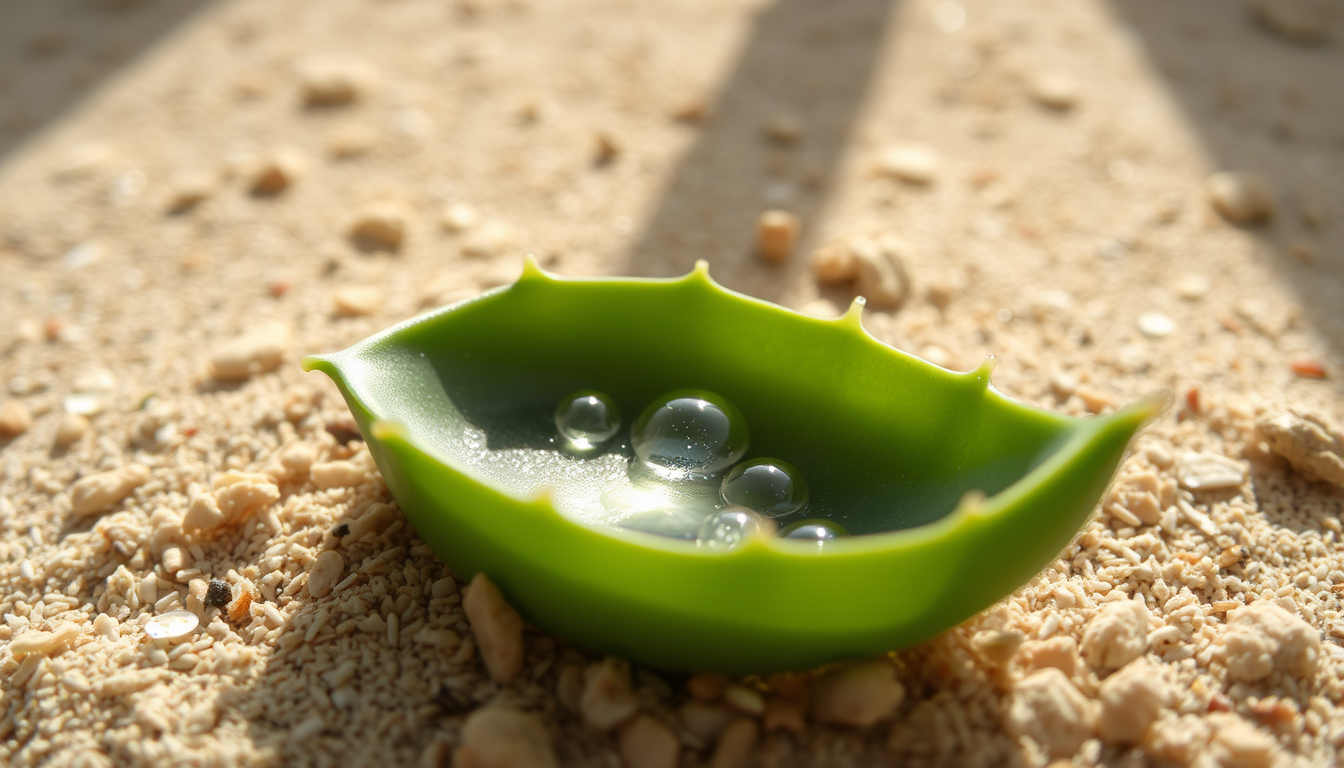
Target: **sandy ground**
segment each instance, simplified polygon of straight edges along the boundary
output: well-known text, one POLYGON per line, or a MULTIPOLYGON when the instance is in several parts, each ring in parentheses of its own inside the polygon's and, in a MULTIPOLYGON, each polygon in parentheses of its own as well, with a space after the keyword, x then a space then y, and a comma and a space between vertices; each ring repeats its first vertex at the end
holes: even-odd
POLYGON ((1241 2, 995 2, 504 0, 21 2, 0 3, 0 614, 0 761, 10 765, 428 765, 472 763, 502 741, 574 765, 633 764, 641 747, 690 765, 1050 764, 1327 765, 1344 749, 1344 572, 1340 520, 1344 348, 1344 5, 1291 2, 1266 22, 1241 2), (1054 565, 1012 597, 944 636, 884 660, 860 700, 872 718, 825 716, 835 676, 720 681, 625 669, 528 628, 521 676, 494 682, 479 658, 491 643, 464 615, 461 585, 400 517, 326 378, 297 369, 299 354, 338 349, 415 312, 511 281, 526 250, 559 275, 677 275, 703 257, 724 285, 812 313, 838 314, 854 294, 853 285, 820 285, 808 266, 814 250, 849 253, 889 236, 910 283, 903 303, 864 319, 875 337, 955 370, 998 356, 994 385, 1014 398, 1071 414, 1099 413, 1165 387, 1176 405, 1141 436, 1097 515, 1054 565), (755 251, 758 216, 774 208, 794 214, 802 236, 784 264, 764 264, 755 251), (170 644, 146 639, 151 617, 184 607, 202 618, 199 629, 170 644), (195 528, 189 510, 236 480, 237 520, 195 528), (1255 174, 1212 201, 1205 180, 1220 170, 1255 174), (518 722, 463 724, 482 707, 533 713, 518 722), (202 603, 209 578, 227 582, 232 602, 222 610, 202 603), (340 553, 336 581, 308 582, 325 551, 340 553))

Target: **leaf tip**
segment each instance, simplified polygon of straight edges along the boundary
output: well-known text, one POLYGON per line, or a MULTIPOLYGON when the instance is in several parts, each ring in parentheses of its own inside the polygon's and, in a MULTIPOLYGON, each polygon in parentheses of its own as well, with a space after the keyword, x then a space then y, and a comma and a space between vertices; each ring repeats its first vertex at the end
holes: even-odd
POLYGON ((844 314, 836 320, 860 333, 865 331, 862 320, 864 311, 866 304, 866 299, 862 296, 856 296, 844 314))
POLYGON ((707 260, 698 258, 692 271, 687 275, 686 279, 691 282, 696 282, 708 285, 714 285, 709 272, 709 264, 707 260))
POLYGON ((994 355, 988 355, 985 359, 975 370, 970 373, 973 381, 984 388, 988 388, 991 383, 991 375, 998 362, 998 358, 994 355))
POLYGON ((315 370, 320 370, 329 374, 333 371, 334 365, 327 357, 319 355, 307 355, 301 359, 300 364, 303 371, 308 372, 315 370))
POLYGON ((552 278, 539 266, 536 256, 531 252, 524 253, 522 272, 517 283, 541 281, 548 281, 552 278))

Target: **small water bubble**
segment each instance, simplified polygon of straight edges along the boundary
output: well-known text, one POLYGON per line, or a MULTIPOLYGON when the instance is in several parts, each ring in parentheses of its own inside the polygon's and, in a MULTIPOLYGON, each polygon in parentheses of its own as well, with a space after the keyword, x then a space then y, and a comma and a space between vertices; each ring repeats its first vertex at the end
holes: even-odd
POLYGON ((561 436, 572 450, 587 451, 607 441, 620 430, 620 414, 613 400, 605 394, 592 390, 583 390, 571 394, 563 399, 555 411, 555 423, 561 436))
POLYGON ((780 533, 782 537, 798 540, 814 542, 820 547, 826 542, 835 538, 848 535, 846 530, 838 524, 826 519, 817 518, 797 522, 784 528, 780 533))
POLYGON ((698 545, 717 550, 733 549, 750 536, 773 529, 773 523, 761 517, 752 511, 743 507, 728 507, 704 519, 700 526, 697 538, 698 545))
POLYGON ((637 421, 632 434, 632 447, 638 457, 666 479, 701 478, 714 475, 732 466, 745 454, 749 441, 749 431, 745 419, 736 408, 719 395, 699 390, 682 390, 665 395, 646 408, 637 421))
POLYGON ((723 500, 729 505, 745 507, 768 517, 777 518, 798 512, 806 506, 808 498, 807 486, 800 472, 793 465, 777 459, 761 458, 740 464, 732 469, 723 480, 720 491, 723 500))

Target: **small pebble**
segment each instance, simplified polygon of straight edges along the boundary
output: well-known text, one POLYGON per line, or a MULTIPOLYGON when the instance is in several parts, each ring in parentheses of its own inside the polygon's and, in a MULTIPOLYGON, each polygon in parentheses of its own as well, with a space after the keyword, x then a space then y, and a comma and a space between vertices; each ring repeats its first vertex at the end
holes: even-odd
POLYGON ((1159 311, 1149 311, 1141 314, 1137 320, 1139 329, 1146 337, 1157 339, 1166 337, 1172 334, 1176 327, 1175 322, 1167 315, 1159 311))
POLYGON ((194 613, 184 610, 177 610, 152 617, 144 626, 145 633, 155 640, 172 640, 182 638, 196 630, 199 625, 200 620, 194 613))
POLYGON ((1076 688, 1065 673, 1056 668, 1046 668, 1034 672, 1013 683, 1010 704, 1005 721, 1006 730, 1014 737, 1030 736, 1050 758, 1066 758, 1074 753, 1095 733, 1095 705, 1076 688))
MULTIPOLYGON (((328 550, 319 554, 310 570, 306 586, 308 593, 313 597, 319 599, 327 596, 344 574, 345 564, 344 558, 338 551, 328 550)), ((346 533, 350 529, 346 525, 346 533)))
POLYGON ((381 307, 383 299, 383 291, 375 286, 345 286, 333 290, 333 301, 335 313, 342 317, 357 317, 375 314, 381 307))
POLYGON ((356 246, 366 250, 380 250, 395 251, 400 249, 410 222, 411 212, 406 204, 393 200, 381 200, 366 204, 357 211, 352 221, 349 231, 349 236, 356 246))
POLYGON ((640 715, 623 728, 617 738, 617 751, 624 765, 630 768, 676 768, 680 754, 680 743, 670 728, 648 715, 640 715))
POLYGON ((692 699, 678 707, 678 717, 688 733, 696 739, 705 742, 714 741, 729 723, 739 716, 735 710, 720 702, 709 702, 696 699, 692 699))
POLYGON ((193 498, 181 522, 181 528, 184 533, 193 534, 208 531, 223 525, 240 522, 256 511, 272 504, 280 498, 280 492, 270 476, 265 474, 228 471, 215 478, 212 492, 201 494, 193 498))
POLYGON ((1339 4, 1330 0, 1253 0, 1250 5, 1254 18, 1267 29, 1287 40, 1303 44, 1320 44, 1330 39, 1334 21, 1339 11, 1339 4))
POLYGON ((811 269, 818 283, 831 285, 849 282, 858 276, 858 261, 845 241, 833 241, 823 245, 811 255, 811 269))
POLYGON ((1090 413, 1097 414, 1115 405, 1116 401, 1112 395, 1101 390, 1086 386, 1078 386, 1074 393, 1083 403, 1085 409, 1090 413))
POLYGON ((14 400, 10 400, 0 407, 0 439, 14 438, 24 433, 32 426, 33 420, 29 411, 21 402, 14 400))
POLYGON ((792 144, 798 142, 803 137, 803 128, 799 119, 791 115, 776 115, 767 121, 762 128, 767 138, 776 143, 783 144, 792 144))
POLYGON ((290 342, 291 330, 288 325, 277 321, 268 321, 254 326, 225 344, 213 356, 210 362, 210 373, 213 378, 223 381, 241 381, 257 374, 272 371, 279 367, 290 342))
POLYGON ((877 158, 877 169, 879 173, 890 176, 911 184, 924 185, 931 183, 936 177, 939 167, 939 159, 937 153, 928 146, 917 144, 903 144, 885 148, 877 158))
POLYGON ((333 131, 328 138, 326 145, 326 150, 331 157, 338 159, 349 159, 368 153, 377 143, 380 134, 374 129, 368 126, 355 124, 343 126, 333 131))
POLYGON ((686 683, 687 692, 694 698, 705 701, 715 701, 721 698, 725 689, 731 682, 729 678, 720 674, 700 673, 690 677, 686 683))
POLYGON ((286 148, 273 151, 259 162, 251 174, 251 191, 256 196, 273 196, 282 193, 301 177, 307 169, 307 163, 303 154, 297 150, 286 148))
POLYGON ((1283 412, 1264 415, 1256 421, 1257 436, 1275 453, 1284 458, 1297 471, 1308 479, 1325 482, 1344 488, 1344 433, 1323 417, 1299 408, 1291 408, 1283 412))
POLYGON ((686 100, 671 109, 668 114, 674 120, 685 123, 694 124, 703 122, 710 116, 710 109, 704 99, 696 97, 686 100))
POLYGON ((63 651, 71 645, 78 637, 80 633, 79 625, 72 623, 67 623, 50 632, 28 629, 10 642, 9 649, 12 655, 17 656, 32 654, 51 654, 63 651))
POLYGON ((614 135, 607 131, 598 131, 594 137, 594 163, 598 165, 606 165, 615 161, 621 153, 622 149, 621 143, 614 135))
POLYGON ((1166 192, 1159 196, 1155 204, 1157 221, 1164 223, 1169 223, 1177 219, 1184 206, 1182 198, 1177 192, 1166 192))
POLYGON ((1233 681, 1254 682, 1268 677, 1276 671, 1295 678, 1311 680, 1323 661, 1322 639, 1318 630, 1297 615, 1272 602, 1266 601, 1229 611, 1222 645, 1228 675, 1233 681))
POLYGON ((1312 358, 1296 358, 1289 362, 1290 370, 1296 375, 1301 378, 1312 379, 1323 379, 1328 378, 1328 373, 1325 367, 1319 360, 1312 358))
POLYGON ((481 655, 491 679, 500 684, 511 683, 521 673, 524 657, 523 622, 520 616, 504 599, 498 587, 492 583, 484 573, 478 572, 470 583, 462 605, 477 641, 481 655))
POLYGON ((1179 277, 1174 284, 1175 291, 1182 299, 1193 301, 1199 300, 1208 294, 1211 289, 1211 280, 1203 274, 1191 273, 1179 277))
POLYGON ((1247 479, 1247 466, 1243 463, 1218 454, 1189 452, 1183 455, 1178 461, 1177 474, 1178 482, 1183 488, 1193 491, 1217 490, 1240 487, 1247 479))
POLYGON ((106 369, 94 367, 85 370, 76 376, 71 385, 71 391, 63 398, 62 405, 65 412, 89 416, 102 412, 111 402, 116 391, 117 382, 114 376, 106 369))
POLYGON ((240 589, 236 598, 226 603, 225 612, 230 622, 237 624, 244 622, 250 615, 250 607, 253 601, 252 593, 244 586, 240 589))
POLYGON ((461 233, 475 226, 480 220, 479 212, 468 204, 459 202, 448 205, 442 214, 441 223, 444 229, 453 233, 461 233))
POLYGON ((1315 246, 1308 241, 1301 239, 1296 239, 1288 245, 1288 255, 1296 261, 1303 264, 1311 264, 1316 262, 1317 258, 1317 252, 1315 246))
POLYGON ((150 470, 142 464, 131 464, 119 469, 87 476, 74 483, 71 489, 71 507, 74 514, 81 517, 102 514, 131 494, 134 490, 149 481, 150 470))
POLYGON ((486 706, 473 711, 467 718, 461 730, 460 742, 453 755, 452 765, 456 768, 554 768, 558 765, 548 732, 542 720, 535 714, 497 706, 486 706))
POLYGON ((1080 94, 1080 87, 1076 79, 1069 74, 1051 71, 1038 73, 1029 82, 1029 93, 1038 104, 1053 109, 1063 111, 1071 109, 1077 104, 1080 94))
POLYGON ((857 261, 856 292, 867 300, 867 306, 873 309, 888 311, 897 309, 903 304, 909 293, 910 281, 906 270, 904 256, 909 253, 909 247, 894 237, 884 237, 876 240, 855 241, 851 247, 857 261))
POLYGON ((189 211, 209 197, 214 191, 218 183, 218 178, 215 174, 201 171, 183 173, 175 177, 171 182, 167 208, 170 213, 183 213, 189 211))
POLYGON ((1157 718, 1170 699, 1170 692, 1160 670, 1150 663, 1140 660, 1130 664, 1105 680, 1098 691, 1099 707, 1098 729, 1102 738, 1111 743, 1130 743, 1138 741, 1147 727, 1157 718))
POLYGON ((232 599, 232 589, 228 583, 219 579, 211 579, 208 584, 206 594, 204 600, 204 604, 209 607, 223 607, 229 603, 232 599))
POLYGON ((950 370, 954 367, 954 359, 949 351, 938 345, 928 344, 923 346, 919 349, 918 356, 931 364, 950 370))
POLYGON ((55 444, 60 447, 66 447, 79 440, 90 429, 90 423, 85 416, 73 413, 63 413, 57 425, 55 436, 55 444))
POLYGON ((489 258, 503 253, 510 247, 513 241, 513 230, 506 224, 497 220, 490 220, 473 227, 468 231, 462 240, 461 247, 462 254, 469 258, 489 258))
POLYGON ((745 714, 753 716, 761 716, 765 710, 765 701, 761 694, 740 684, 731 684, 724 689, 723 698, 726 703, 745 714))
POLYGON ((812 716, 820 722, 866 728, 893 714, 905 696, 905 689, 896 678, 894 666, 881 661, 855 663, 831 670, 820 677, 813 690, 812 703, 812 716))
POLYGON ((70 271, 77 271, 102 261, 106 254, 107 247, 97 240, 90 240, 78 244, 68 250, 63 259, 63 266, 70 271))
POLYGON ((794 249, 799 233, 800 225, 797 217, 787 211, 774 210, 763 213, 759 218, 757 230, 757 253, 762 260, 776 264, 786 261, 794 249))
POLYGON ((1277 209, 1273 191, 1263 177, 1252 173, 1230 172, 1221 172, 1208 177, 1205 183, 1205 190, 1212 207, 1225 218, 1235 224, 1248 225, 1272 219, 1277 209))
POLYGON ((1083 636, 1082 649, 1090 665, 1099 671, 1119 669, 1140 656, 1146 648, 1151 614, 1141 600, 1123 600, 1105 604, 1098 614, 1089 621, 1083 636))
POLYGON ((707 764, 707 768, 745 768, 759 739, 759 727, 753 718, 741 717, 728 724, 720 735, 714 751, 707 764))
POLYGON ((1079 387, 1081 382, 1079 377, 1076 373, 1068 371, 1057 371, 1049 376, 1049 384, 1056 397, 1062 400, 1067 400, 1079 387))
POLYGON ((316 487, 323 490, 331 488, 350 487, 358 487, 367 477, 367 468, 358 462, 346 460, 314 463, 309 468, 310 479, 316 487))
POLYGON ((631 689, 628 665, 622 660, 610 658, 592 665, 584 672, 584 685, 578 706, 586 727, 603 732, 610 731, 631 719, 639 711, 639 701, 631 689))
POLYGON ((971 646, 987 664, 998 667, 1006 665, 1016 654, 1024 639, 1020 632, 992 630, 977 633, 972 639, 971 646))
POLYGON ((78 145, 71 148, 56 166, 52 174, 57 180, 64 181, 90 176, 103 170, 116 159, 117 153, 106 145, 91 143, 78 145))
POLYGON ((375 70, 364 61, 347 56, 335 55, 309 56, 298 63, 298 72, 303 99, 306 106, 327 107, 345 105, 355 102, 371 89, 377 78, 375 70))

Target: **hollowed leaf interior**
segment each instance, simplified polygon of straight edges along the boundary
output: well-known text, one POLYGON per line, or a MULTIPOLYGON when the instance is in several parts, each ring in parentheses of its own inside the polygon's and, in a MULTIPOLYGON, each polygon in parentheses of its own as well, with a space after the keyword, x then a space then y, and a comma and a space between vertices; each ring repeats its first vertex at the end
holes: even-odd
POLYGON ((805 476, 812 496, 808 515, 835 519, 855 535, 915 527, 947 515, 968 490, 994 495, 1022 478, 1066 441, 1073 421, 1015 404, 987 389, 988 370, 956 375, 885 347, 849 323, 815 319, 722 291, 699 276, 676 282, 551 281, 537 277, 374 338, 341 354, 338 362, 353 392, 374 417, 405 423, 410 438, 454 466, 523 498, 543 487, 579 489, 576 495, 596 500, 603 483, 627 470, 620 456, 576 457, 557 449, 552 411, 563 396, 577 389, 599 389, 614 398, 624 415, 623 427, 611 448, 629 447, 629 429, 642 409, 664 392, 687 388, 711 389, 732 401, 748 419, 752 438, 747 458, 773 456, 795 464, 805 476))

